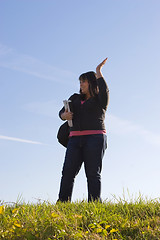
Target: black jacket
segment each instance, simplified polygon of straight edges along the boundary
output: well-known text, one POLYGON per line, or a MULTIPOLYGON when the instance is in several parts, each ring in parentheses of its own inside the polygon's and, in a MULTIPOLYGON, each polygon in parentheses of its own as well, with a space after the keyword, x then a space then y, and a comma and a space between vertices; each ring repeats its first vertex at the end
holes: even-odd
MULTIPOLYGON (((105 130, 105 126, 104 121, 105 117, 105 113, 107 109, 109 101, 109 90, 107 84, 103 78, 102 78, 97 79, 97 80, 99 91, 98 95, 94 97, 92 97, 87 100, 82 104, 81 103, 81 95, 79 94, 74 94, 69 98, 72 102, 73 122, 73 127, 70 128, 70 131, 94 130, 105 130)), ((63 106, 59 113, 60 118, 61 118, 61 114, 65 111, 63 106)))

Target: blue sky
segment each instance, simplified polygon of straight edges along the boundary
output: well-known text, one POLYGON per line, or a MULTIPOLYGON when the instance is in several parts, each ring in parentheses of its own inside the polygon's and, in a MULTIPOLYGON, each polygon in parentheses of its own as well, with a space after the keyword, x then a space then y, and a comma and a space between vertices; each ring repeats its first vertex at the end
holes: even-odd
MULTIPOLYGON (((79 85, 78 78, 81 73, 92 70, 107 56, 108 60, 103 69, 103 74, 108 84, 110 91, 110 101, 105 121, 108 140, 108 147, 103 160, 102 183, 102 199, 112 199, 114 194, 118 197, 123 195, 123 191, 129 191, 130 195, 136 196, 140 193, 150 198, 160 197, 160 191, 158 185, 160 178, 159 172, 160 166, 159 158, 160 154, 160 91, 160 30, 159 26, 160 20, 160 0, 132 0, 72 1, 62 1, 0 0, 0 163, 1 169, 0 180, 1 184, 0 199, 7 202, 16 201, 19 195, 28 203, 40 199, 55 202, 57 199, 65 150, 57 141, 56 136, 61 121, 58 117, 58 112, 62 105, 62 101, 75 92, 79 92, 79 85)), ((87 191, 86 178, 83 167, 76 179, 73 194, 73 201, 87 199, 87 191)))

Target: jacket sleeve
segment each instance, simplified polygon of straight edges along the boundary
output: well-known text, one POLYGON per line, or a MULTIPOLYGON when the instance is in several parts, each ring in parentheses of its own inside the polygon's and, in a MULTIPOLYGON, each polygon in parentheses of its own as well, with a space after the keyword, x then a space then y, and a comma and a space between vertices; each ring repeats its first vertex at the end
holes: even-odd
MULTIPOLYGON (((77 96, 78 95, 80 94, 75 94, 77 93, 73 94, 72 96, 69 97, 71 98, 67 99, 73 101, 77 96)), ((59 117, 64 121, 66 121, 61 118, 61 114, 65 111, 64 105, 63 107, 59 112, 59 117)))
POLYGON ((105 80, 103 79, 105 78, 100 77, 102 78, 98 78, 97 81, 98 86, 99 90, 98 97, 100 103, 103 109, 107 110, 107 109, 109 102, 109 89, 107 84, 105 80))

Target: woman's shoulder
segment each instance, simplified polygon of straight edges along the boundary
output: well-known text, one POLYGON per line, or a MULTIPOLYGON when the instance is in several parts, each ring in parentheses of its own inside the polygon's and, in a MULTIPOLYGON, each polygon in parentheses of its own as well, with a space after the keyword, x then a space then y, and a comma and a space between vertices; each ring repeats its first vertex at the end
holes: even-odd
POLYGON ((69 100, 73 100, 72 101, 78 98, 80 98, 80 94, 76 93, 74 93, 74 94, 70 96, 69 100))

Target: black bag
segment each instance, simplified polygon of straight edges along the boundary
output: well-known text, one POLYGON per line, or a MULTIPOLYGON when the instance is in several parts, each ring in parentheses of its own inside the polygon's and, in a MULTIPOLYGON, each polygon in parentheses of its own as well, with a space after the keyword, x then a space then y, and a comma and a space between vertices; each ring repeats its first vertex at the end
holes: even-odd
POLYGON ((59 129, 57 134, 57 138, 60 144, 61 144, 65 147, 67 147, 68 142, 69 138, 70 127, 68 126, 68 122, 66 121, 65 123, 61 125, 59 129))

